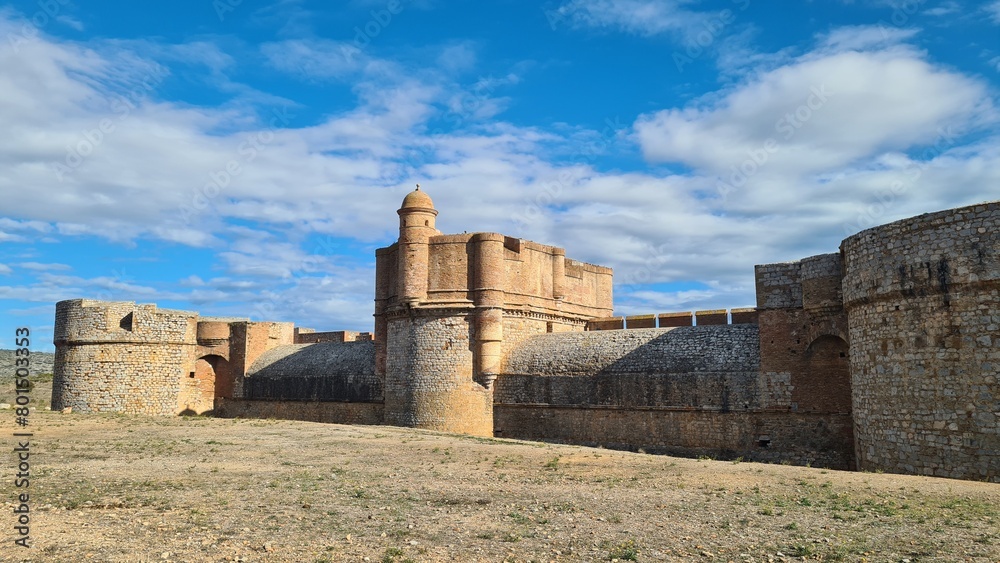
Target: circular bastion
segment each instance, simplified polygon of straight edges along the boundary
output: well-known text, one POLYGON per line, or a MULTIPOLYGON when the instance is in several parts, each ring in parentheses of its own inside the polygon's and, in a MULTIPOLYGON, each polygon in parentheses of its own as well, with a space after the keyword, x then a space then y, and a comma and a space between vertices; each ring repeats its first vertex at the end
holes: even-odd
POLYGON ((197 313, 159 309, 154 305, 77 299, 57 302, 54 335, 56 351, 51 409, 60 410, 69 407, 81 412, 112 412, 134 414, 173 415, 180 411, 179 398, 183 379, 193 376, 197 339, 197 313))
POLYGON ((844 271, 843 291, 851 346, 850 357, 858 469, 981 480, 1000 481, 1000 201, 913 217, 861 232, 843 241, 844 271))

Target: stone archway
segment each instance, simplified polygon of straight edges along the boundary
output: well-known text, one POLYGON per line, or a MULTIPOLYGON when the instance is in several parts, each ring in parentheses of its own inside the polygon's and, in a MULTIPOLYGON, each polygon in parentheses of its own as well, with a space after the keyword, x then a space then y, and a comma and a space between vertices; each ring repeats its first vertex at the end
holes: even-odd
POLYGON ((220 396, 220 390, 231 397, 232 391, 232 378, 230 374, 229 363, 219 355, 207 355, 195 360, 194 370, 189 372, 182 382, 179 406, 179 414, 206 414, 214 410, 215 399, 220 396))
POLYGON ((215 399, 222 398, 232 398, 234 386, 234 378, 230 367, 230 363, 223 357, 216 355, 209 355, 201 358, 208 362, 214 373, 214 381, 213 396, 215 399))
POLYGON ((818 337, 810 343, 805 352, 805 370, 799 377, 793 377, 792 401, 800 412, 851 413, 851 381, 849 361, 849 346, 845 340, 837 336, 827 334, 818 337))

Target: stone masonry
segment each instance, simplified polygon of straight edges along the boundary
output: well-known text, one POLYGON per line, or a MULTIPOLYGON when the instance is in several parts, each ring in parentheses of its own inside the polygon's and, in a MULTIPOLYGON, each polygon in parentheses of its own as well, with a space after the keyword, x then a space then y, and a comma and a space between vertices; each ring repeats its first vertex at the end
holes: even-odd
POLYGON ((853 399, 859 468, 963 478, 1000 480, 1000 202, 915 217, 868 230, 843 241, 845 263, 844 290, 852 350, 853 399))
POLYGON ((659 452, 1000 481, 1000 203, 994 202, 919 216, 864 231, 843 241, 839 252, 755 267, 757 308, 613 316, 611 269, 567 259, 563 249, 495 233, 442 234, 435 227, 438 210, 420 188, 406 196, 397 212, 400 232, 396 243, 377 250, 373 332, 320 332, 283 323, 214 318, 131 303, 71 300, 56 305, 53 408, 162 415, 211 412, 218 416, 273 417, 358 424, 389 424, 477 435, 533 439, 659 452))

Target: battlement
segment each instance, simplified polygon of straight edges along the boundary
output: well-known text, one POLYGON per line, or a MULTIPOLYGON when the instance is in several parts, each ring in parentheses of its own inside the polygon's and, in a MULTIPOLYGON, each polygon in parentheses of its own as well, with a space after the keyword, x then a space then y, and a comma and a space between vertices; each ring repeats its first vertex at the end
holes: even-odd
POLYGON ((404 299, 404 277, 399 274, 403 268, 399 261, 399 243, 376 251, 377 267, 376 300, 378 309, 390 310, 406 303, 423 307, 458 307, 474 305, 478 292, 489 291, 498 293, 487 298, 499 299, 506 309, 533 310, 585 319, 607 314, 611 311, 612 269, 566 258, 564 249, 496 233, 478 232, 470 233, 428 236, 418 255, 407 258, 415 260, 423 279, 408 281, 421 289, 414 294, 418 299, 404 299))
POLYGON ((196 327, 198 314, 194 312, 158 308, 155 304, 137 304, 133 302, 108 302, 84 299, 57 302, 54 335, 55 343, 68 343, 72 344, 93 343, 121 344, 134 343, 163 343, 194 344, 196 340, 196 327))

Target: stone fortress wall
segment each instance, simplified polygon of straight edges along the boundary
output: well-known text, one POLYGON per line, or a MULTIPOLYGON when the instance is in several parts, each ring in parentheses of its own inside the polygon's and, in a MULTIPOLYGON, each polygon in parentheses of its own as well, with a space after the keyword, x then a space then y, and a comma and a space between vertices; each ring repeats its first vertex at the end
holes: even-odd
POLYGON ((851 348, 852 395, 857 436, 857 456, 860 469, 996 480, 1000 474, 1000 203, 996 202, 925 215, 867 230, 844 240, 844 295, 851 348))
POLYGON ((186 381, 194 370, 194 350, 196 346, 196 313, 159 309, 154 305, 135 305, 131 303, 110 303, 79 299, 57 303, 54 336, 56 355, 54 370, 52 408, 61 410, 69 406, 82 411, 140 414, 176 414, 188 403, 199 403, 197 386, 186 381))
POLYGON ((756 267, 757 308, 612 317, 612 270, 567 259, 562 249, 493 233, 441 234, 435 227, 437 209, 420 189, 405 198, 399 213, 400 240, 376 252, 375 317, 373 333, 318 332, 285 324, 198 317, 196 313, 158 310, 154 306, 77 300, 57 304, 57 364, 54 408, 160 414, 211 412, 218 416, 271 417, 363 424, 390 424, 477 435, 544 440, 674 453, 1000 481, 1000 359, 999 204, 992 203, 922 216, 865 231, 844 241, 840 252, 756 267), (146 320, 125 328, 127 317, 146 320))

